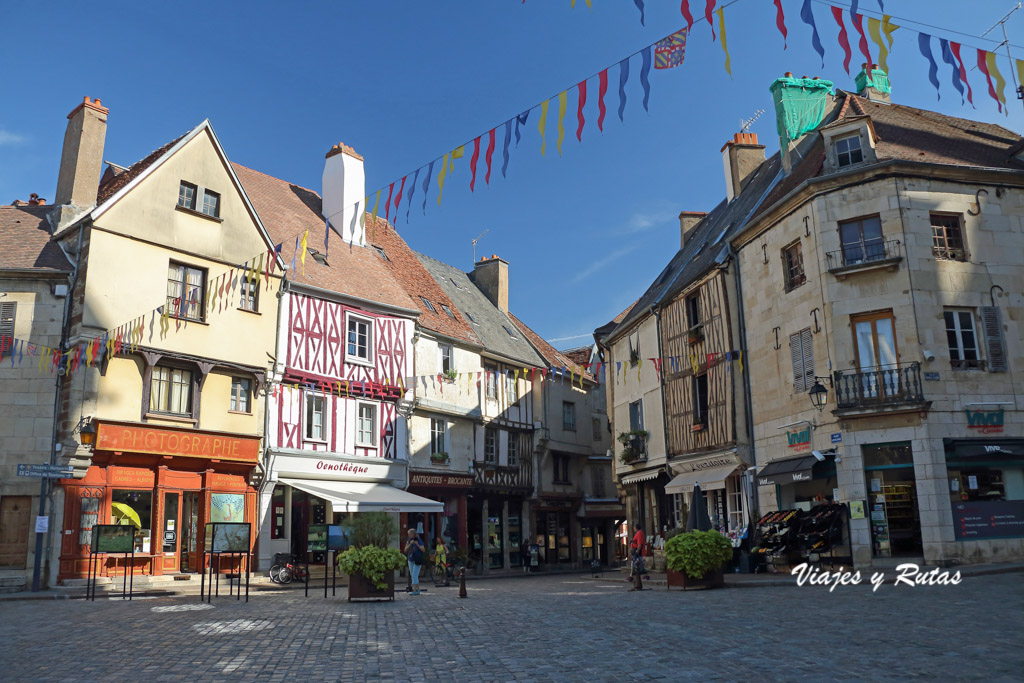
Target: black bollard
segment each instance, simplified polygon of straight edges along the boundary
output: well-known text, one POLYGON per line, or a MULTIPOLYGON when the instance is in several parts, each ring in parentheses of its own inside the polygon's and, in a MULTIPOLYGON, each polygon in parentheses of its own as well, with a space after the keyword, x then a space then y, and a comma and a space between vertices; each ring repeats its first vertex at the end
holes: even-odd
POLYGON ((467 598, 466 582, 465 581, 466 575, 466 570, 464 566, 460 573, 460 585, 458 597, 461 598, 467 598))

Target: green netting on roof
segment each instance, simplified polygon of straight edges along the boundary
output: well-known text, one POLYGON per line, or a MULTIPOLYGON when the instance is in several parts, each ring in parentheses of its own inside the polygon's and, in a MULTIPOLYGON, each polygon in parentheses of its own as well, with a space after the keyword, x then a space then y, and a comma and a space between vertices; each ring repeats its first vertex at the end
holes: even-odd
POLYGON ((855 81, 857 92, 862 92, 866 86, 870 86, 883 93, 887 94, 891 94, 891 88, 886 72, 880 69, 874 68, 869 73, 863 70, 857 75, 855 81))
POLYGON ((827 96, 833 88, 833 82, 820 79, 796 78, 787 76, 775 80, 770 87, 773 97, 777 119, 777 128, 780 138, 780 148, 784 150, 789 142, 797 139, 818 126, 824 117, 827 100, 827 96))

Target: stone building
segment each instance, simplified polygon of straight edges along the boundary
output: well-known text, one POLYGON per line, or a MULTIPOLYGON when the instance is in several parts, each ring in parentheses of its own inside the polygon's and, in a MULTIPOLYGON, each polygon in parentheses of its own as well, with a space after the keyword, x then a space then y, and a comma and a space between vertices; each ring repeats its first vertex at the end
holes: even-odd
POLYGON ((1024 140, 1001 126, 960 119, 893 103, 885 73, 866 65, 857 80, 858 93, 831 91, 827 82, 786 77, 773 82, 784 174, 732 242, 738 254, 754 416, 754 431, 762 512, 833 502, 851 504, 850 544, 855 565, 883 564, 900 557, 935 564, 1020 559, 1024 554, 1024 418, 1019 380, 1014 379, 1024 363, 1024 294, 1024 140))

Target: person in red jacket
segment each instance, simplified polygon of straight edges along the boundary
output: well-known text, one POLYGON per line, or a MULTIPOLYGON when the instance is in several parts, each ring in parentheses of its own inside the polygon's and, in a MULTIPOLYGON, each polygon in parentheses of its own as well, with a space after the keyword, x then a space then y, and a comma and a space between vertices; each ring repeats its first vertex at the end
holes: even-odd
POLYGON ((649 580, 649 576, 646 576, 646 571, 643 565, 643 555, 645 551, 646 541, 646 536, 640 525, 634 527, 635 533, 630 544, 631 554, 632 559, 630 573, 628 580, 632 581, 634 571, 638 571, 649 580))

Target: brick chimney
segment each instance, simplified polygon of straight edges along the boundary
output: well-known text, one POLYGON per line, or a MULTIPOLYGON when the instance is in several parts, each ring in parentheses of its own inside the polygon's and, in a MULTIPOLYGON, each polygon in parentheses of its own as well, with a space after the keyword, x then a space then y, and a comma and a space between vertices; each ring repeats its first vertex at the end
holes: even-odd
POLYGON ((891 87, 886 73, 874 64, 862 63, 862 70, 856 77, 855 82, 858 96, 874 101, 888 104, 891 103, 891 87))
POLYGON ((775 80, 770 86, 775 106, 778 132, 780 139, 780 151, 784 170, 787 175, 806 152, 805 147, 801 145, 807 133, 817 128, 824 118, 830 103, 829 96, 833 86, 833 82, 817 78, 794 78, 792 72, 786 72, 784 77, 775 80))
POLYGON ((679 214, 680 228, 680 248, 682 248, 685 244, 698 224, 707 216, 706 212, 684 211, 679 214))
POLYGON ((471 277, 475 284, 496 307, 503 313, 508 313, 508 263, 496 255, 492 255, 490 258, 482 257, 474 266, 474 270, 471 277))
POLYGON ((728 141, 721 149, 725 173, 728 199, 730 201, 741 192, 747 181, 760 164, 765 161, 765 146, 758 144, 757 134, 741 132, 735 134, 733 140, 728 141))
POLYGON ((325 156, 325 165, 322 177, 322 214, 346 243, 362 246, 366 246, 364 223, 361 219, 366 210, 365 203, 365 181, 363 157, 352 148, 340 142, 331 148, 325 156))
POLYGON ((92 100, 85 96, 82 102, 67 115, 68 122, 64 139, 54 204, 70 206, 69 215, 95 206, 97 198, 109 108, 102 106, 100 99, 92 100))

